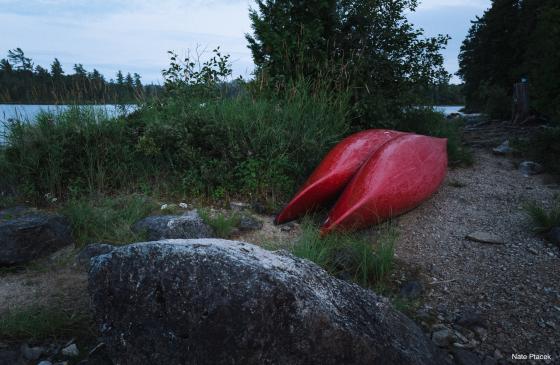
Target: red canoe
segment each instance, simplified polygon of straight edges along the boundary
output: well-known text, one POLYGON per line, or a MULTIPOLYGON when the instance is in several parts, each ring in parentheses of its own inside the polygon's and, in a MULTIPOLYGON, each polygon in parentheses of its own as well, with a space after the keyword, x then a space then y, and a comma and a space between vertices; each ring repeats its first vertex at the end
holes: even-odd
POLYGON ((414 208, 432 195, 438 188, 445 177, 447 166, 447 140, 438 138, 416 135, 404 135, 390 141, 384 145, 365 163, 346 187, 330 213, 321 230, 323 235, 335 230, 347 230, 363 228, 370 225, 379 223, 391 217, 401 214, 414 208))
POLYGON ((384 144, 390 140, 406 133, 379 129, 372 129, 353 134, 340 142, 330 151, 296 195, 274 220, 277 225, 295 219, 335 198, 367 159, 384 144))

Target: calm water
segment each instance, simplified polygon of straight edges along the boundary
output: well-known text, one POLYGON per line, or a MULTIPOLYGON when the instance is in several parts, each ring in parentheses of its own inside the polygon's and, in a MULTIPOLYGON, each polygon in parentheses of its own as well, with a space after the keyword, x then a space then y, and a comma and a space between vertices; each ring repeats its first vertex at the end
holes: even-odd
POLYGON ((435 106, 435 109, 441 112, 446 116, 450 114, 457 113, 464 114, 459 111, 460 110, 465 107, 463 106, 435 106))
MULTIPOLYGON (((63 112, 71 106, 65 105, 28 105, 6 104, 0 104, 0 121, 6 121, 10 119, 15 119, 31 121, 41 112, 50 112, 56 114, 63 112)), ((136 105, 115 105, 107 104, 105 105, 88 105, 84 107, 92 108, 97 111, 104 113, 111 117, 129 113, 135 110, 136 105)))
MULTIPOLYGON (((27 121, 33 121, 40 112, 47 112, 57 114, 61 113, 71 107, 67 105, 30 105, 8 104, 0 104, 0 143, 4 141, 5 125, 11 119, 27 121)), ((108 116, 109 117, 115 117, 125 115, 135 110, 138 106, 134 105, 117 105, 107 104, 105 105, 88 105, 83 107, 91 108, 100 113, 108 116)))

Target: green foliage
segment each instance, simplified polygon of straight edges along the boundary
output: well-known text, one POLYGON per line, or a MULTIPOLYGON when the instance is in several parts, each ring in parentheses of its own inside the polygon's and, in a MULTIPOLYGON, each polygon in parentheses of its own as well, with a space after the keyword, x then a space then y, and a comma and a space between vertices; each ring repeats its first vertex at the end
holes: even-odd
POLYGON ((518 148, 526 158, 529 158, 537 161, 543 165, 547 171, 553 174, 560 175, 560 161, 557 156, 560 156, 560 126, 556 126, 554 127, 549 127, 540 131, 527 141, 522 142, 518 142, 516 148, 518 148))
POLYGON ((257 78, 272 88, 278 88, 288 81, 301 78, 330 80, 332 89, 351 90, 353 118, 353 123, 362 128, 378 126, 385 120, 399 114, 403 107, 414 105, 418 101, 416 87, 444 82, 449 78, 442 65, 443 61, 440 51, 447 42, 447 37, 423 38, 422 31, 416 29, 407 21, 406 14, 417 6, 415 0, 393 1, 324 0, 302 1, 259 1, 256 9, 251 10, 250 16, 254 35, 246 35, 257 68, 257 78))
POLYGON ((78 247, 97 242, 101 242, 119 244, 142 241, 144 237, 131 231, 131 225, 140 219, 148 215, 159 206, 152 201, 142 196, 123 196, 121 197, 81 198, 69 200, 62 209, 62 213, 68 218, 71 224, 74 238, 78 247))
MULTIPOLYGON (((215 98, 219 96, 219 84, 224 82, 232 73, 231 65, 229 61, 230 56, 221 54, 219 46, 212 51, 213 55, 210 59, 198 64, 191 57, 186 57, 182 60, 179 60, 179 56, 172 51, 168 51, 170 58, 170 67, 162 72, 165 79, 165 86, 166 92, 183 94, 183 96, 191 96, 203 98, 215 98)), ((201 54, 197 54, 195 59, 200 59, 201 54)))
POLYGON ((525 205, 524 209, 531 219, 533 223, 535 231, 539 233, 545 233, 551 230, 552 228, 560 226, 560 200, 557 200, 552 207, 548 210, 537 204, 533 202, 525 205))
POLYGON ((321 238, 318 230, 309 219, 303 222, 303 233, 291 250, 294 255, 314 262, 330 273, 336 276, 350 279, 365 287, 370 287, 384 278, 393 266, 394 246, 396 235, 392 229, 387 228, 375 243, 356 234, 334 233, 321 238))
POLYGON ((82 339, 89 339, 94 338, 95 330, 95 326, 90 314, 74 310, 66 310, 61 307, 36 307, 26 308, 16 308, 4 313, 0 317, 0 339, 13 341, 18 340, 34 340, 39 341, 46 340, 75 338, 82 339))
POLYGON ((558 45, 560 41, 560 28, 557 23, 560 18, 560 4, 555 0, 493 0, 491 8, 486 11, 483 16, 473 21, 470 31, 461 48, 460 59, 460 69, 458 73, 465 82, 466 108, 472 111, 484 111, 496 117, 508 117, 511 112, 511 102, 513 84, 524 78, 528 78, 532 107, 551 118, 560 119, 559 99, 560 91, 560 65, 557 61, 560 56, 558 45))
POLYGON ((233 232, 239 225, 241 217, 240 215, 234 212, 230 213, 212 213, 205 209, 199 209, 199 214, 205 223, 209 225, 214 231, 217 236, 221 238, 229 238, 233 232))
POLYGON ((443 114, 435 111, 430 108, 416 108, 408 110, 402 114, 401 119, 397 122, 396 129, 426 135, 449 139, 447 143, 449 163, 453 165, 462 164, 467 165, 471 165, 473 161, 471 152, 463 146, 461 136, 461 123, 456 121, 450 121, 444 118, 443 114))

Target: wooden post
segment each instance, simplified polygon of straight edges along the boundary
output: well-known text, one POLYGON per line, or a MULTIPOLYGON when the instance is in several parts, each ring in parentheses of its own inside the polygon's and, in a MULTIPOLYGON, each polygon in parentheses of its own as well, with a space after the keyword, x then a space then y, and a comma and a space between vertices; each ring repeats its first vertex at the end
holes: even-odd
POLYGON ((513 104, 512 121, 515 123, 520 123, 526 120, 529 115, 529 105, 528 84, 525 79, 521 82, 514 84, 513 97, 513 104))

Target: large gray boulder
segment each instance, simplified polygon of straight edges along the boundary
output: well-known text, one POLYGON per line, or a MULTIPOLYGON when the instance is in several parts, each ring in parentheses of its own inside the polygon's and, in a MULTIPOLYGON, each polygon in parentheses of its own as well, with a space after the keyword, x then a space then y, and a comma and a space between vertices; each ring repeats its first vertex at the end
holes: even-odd
POLYGON ((441 364, 439 354, 430 341, 412 321, 392 307, 387 300, 358 286, 336 279, 311 262, 297 258, 285 252, 271 252, 247 243, 215 239, 169 240, 128 245, 93 259, 89 277, 89 289, 101 335, 115 364, 338 364, 441 364))
POLYGON ((60 215, 25 209, 12 209, 0 211, 0 266, 23 264, 38 258, 45 256, 73 243, 70 225, 66 218, 60 215))
POLYGON ((164 239, 185 239, 206 238, 213 237, 214 233, 211 227, 204 222, 195 209, 182 215, 168 215, 150 216, 140 220, 132 226, 132 230, 137 233, 147 233, 147 240, 154 241, 164 239))

